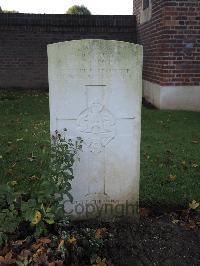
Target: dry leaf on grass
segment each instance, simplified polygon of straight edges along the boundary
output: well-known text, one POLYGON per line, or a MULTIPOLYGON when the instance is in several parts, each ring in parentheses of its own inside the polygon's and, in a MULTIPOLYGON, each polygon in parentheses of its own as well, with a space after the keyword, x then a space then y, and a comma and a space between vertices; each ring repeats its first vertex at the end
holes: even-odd
POLYGON ((199 166, 199 165, 194 163, 193 165, 192 163, 192 168, 198 168, 199 166))
POLYGON ((104 236, 106 231, 106 228, 98 228, 95 233, 95 237, 98 238, 100 238, 104 236))
POLYGON ((73 236, 69 238, 68 241, 69 243, 75 245, 77 241, 77 239, 73 236))
POLYGON ((44 244, 50 244, 51 243, 51 239, 47 238, 40 238, 39 241, 44 244))
POLYGON ((64 240, 61 240, 58 246, 58 249, 62 249, 64 246, 64 242, 65 244, 64 240))
POLYGON ((99 257, 97 257, 96 262, 97 263, 92 266, 107 266, 106 262, 106 258, 102 259, 99 257))
POLYGON ((198 144, 199 142, 196 140, 192 140, 193 145, 194 144, 198 144))
POLYGON ((175 219, 173 220, 172 221, 173 224, 178 224, 179 222, 179 220, 177 219, 175 219))
POLYGON ((169 179, 174 182, 175 180, 176 182, 177 176, 175 175, 171 175, 170 174, 169 179))
POLYGON ((197 202, 195 201, 197 200, 193 200, 190 204, 189 202, 189 208, 194 210, 198 208, 200 204, 197 202))

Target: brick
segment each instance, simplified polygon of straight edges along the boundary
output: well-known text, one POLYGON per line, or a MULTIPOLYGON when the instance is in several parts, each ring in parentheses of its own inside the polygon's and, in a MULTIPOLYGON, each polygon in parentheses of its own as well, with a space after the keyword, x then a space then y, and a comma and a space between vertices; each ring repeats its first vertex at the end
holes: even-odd
POLYGON ((110 39, 126 41, 132 42, 136 42, 136 20, 134 16, 80 16, 52 15, 20 14, 0 14, 0 84, 1 88, 17 87, 26 88, 48 88, 47 57, 47 44, 75 39, 94 38, 110 39))
POLYGON ((175 85, 179 86, 184 85, 200 85, 199 78, 200 80, 200 64, 199 60, 200 56, 200 23, 199 25, 200 4, 200 0, 192 0, 188 1, 182 0, 152 0, 152 17, 150 21, 142 25, 139 22, 139 12, 141 4, 141 0, 133 0, 134 6, 134 14, 136 15, 138 26, 137 33, 138 31, 138 42, 144 46, 144 71, 143 75, 146 80, 155 82, 161 85, 175 85))

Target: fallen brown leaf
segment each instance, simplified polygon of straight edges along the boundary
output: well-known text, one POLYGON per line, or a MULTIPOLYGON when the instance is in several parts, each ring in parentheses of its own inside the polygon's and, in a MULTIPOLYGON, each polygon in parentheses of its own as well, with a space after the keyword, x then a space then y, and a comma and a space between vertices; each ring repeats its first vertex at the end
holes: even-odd
POLYGON ((41 247, 43 248, 38 249, 37 251, 33 256, 34 261, 39 259, 43 254, 45 254, 46 251, 45 248, 41 247))
POLYGON ((14 264, 16 260, 12 258, 13 254, 12 256, 12 252, 7 253, 4 257, 2 256, 0 256, 0 265, 10 265, 14 264))
POLYGON ((170 174, 169 179, 174 182, 175 180, 176 182, 177 176, 175 175, 171 175, 170 174))
POLYGON ((44 244, 41 242, 36 242, 38 243, 34 243, 31 247, 34 251, 36 251, 44 244))
POLYGON ((195 201, 197 200, 193 200, 190 204, 189 202, 189 208, 194 210, 198 208, 200 204, 197 202, 195 201))
POLYGON ((104 236, 106 231, 106 228, 98 228, 95 233, 95 237, 98 238, 100 238, 104 236))
POLYGON ((197 164, 192 164, 192 168, 198 168, 200 166, 197 164))
POLYGON ((198 144, 200 142, 196 140, 192 140, 193 145, 194 144, 198 144))
POLYGON ((51 242, 51 240, 47 238, 40 238, 39 241, 44 244, 50 244, 51 242))
POLYGON ((75 245, 77 241, 77 239, 73 236, 69 238, 68 241, 70 244, 75 245))
POLYGON ((146 208, 140 208, 139 211, 140 217, 144 218, 149 216, 151 212, 150 209, 146 208))
POLYGON ((52 263, 48 263, 48 266, 56 266, 55 262, 50 262, 52 263))
POLYGON ((173 220, 172 221, 173 224, 178 224, 179 222, 179 220, 177 219, 175 219, 173 220))
POLYGON ((20 257, 25 258, 31 257, 32 256, 32 252, 29 250, 22 250, 20 254, 20 257))
POLYGON ((65 243, 63 239, 62 239, 59 244, 58 247, 58 249, 62 249, 63 248, 65 243))
POLYGON ((1 251, 0 250, 0 255, 3 256, 4 256, 9 252, 10 248, 7 242, 1 251))

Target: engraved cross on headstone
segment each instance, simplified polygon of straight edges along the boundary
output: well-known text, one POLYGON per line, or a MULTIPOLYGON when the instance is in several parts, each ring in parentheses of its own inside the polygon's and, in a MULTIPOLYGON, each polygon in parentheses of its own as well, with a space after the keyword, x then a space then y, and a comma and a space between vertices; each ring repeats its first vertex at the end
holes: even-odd
POLYGON ((82 138, 84 143, 86 160, 87 164, 87 176, 88 188, 85 196, 87 197, 97 198, 101 195, 101 198, 105 198, 110 195, 107 195, 106 186, 106 171, 105 167, 106 163, 106 149, 108 145, 112 143, 112 141, 120 141, 120 136, 124 136, 129 133, 124 129, 128 127, 123 127, 123 123, 133 123, 129 120, 132 120, 136 117, 117 117, 106 107, 105 90, 107 89, 107 85, 97 84, 84 85, 85 91, 85 104, 86 108, 80 113, 78 117, 69 119, 67 118, 57 118, 57 128, 61 130, 66 127, 69 131, 71 130, 76 131, 75 135, 82 138))

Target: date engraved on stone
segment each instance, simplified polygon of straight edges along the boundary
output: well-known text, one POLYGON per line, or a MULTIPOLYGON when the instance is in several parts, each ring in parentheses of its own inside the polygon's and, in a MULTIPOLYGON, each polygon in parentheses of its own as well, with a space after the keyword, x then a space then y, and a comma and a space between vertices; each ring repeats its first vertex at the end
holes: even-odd
POLYGON ((116 132, 115 128, 116 122, 114 117, 112 113, 108 110, 107 110, 105 106, 98 102, 94 102, 80 114, 77 120, 77 125, 79 132, 80 132, 85 143, 89 148, 91 152, 96 153, 100 153, 104 148, 115 136, 116 132))

